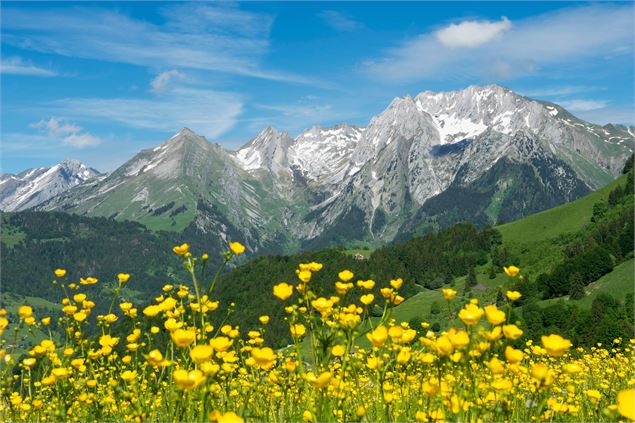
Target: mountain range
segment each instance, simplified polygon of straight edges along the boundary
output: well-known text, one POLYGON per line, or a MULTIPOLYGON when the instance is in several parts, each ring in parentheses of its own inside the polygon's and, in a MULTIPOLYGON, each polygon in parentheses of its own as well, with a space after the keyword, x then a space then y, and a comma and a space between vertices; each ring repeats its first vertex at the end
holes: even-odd
POLYGON ((50 168, 43 167, 28 169, 18 174, 0 174, 0 210, 7 211, 16 211, 28 209, 38 205, 74 186, 78 185, 95 176, 99 175, 98 171, 85 165, 77 160, 66 160, 50 168))
POLYGON ((384 111, 372 118, 366 127, 339 125, 329 128, 313 127, 294 137, 269 126, 236 152, 227 150, 184 128, 159 146, 142 151, 111 173, 101 174, 84 166, 63 185, 54 181, 49 189, 31 179, 36 174, 3 175, 0 181, 0 209, 17 211, 32 207, 140 222, 152 229, 193 230, 226 239, 240 239, 253 250, 288 251, 334 244, 377 244, 400 239, 465 220, 482 225, 511 220, 579 198, 616 178, 633 149, 635 128, 621 125, 599 126, 580 120, 556 104, 531 99, 496 85, 446 92, 428 92, 394 99, 384 111), (22 192, 14 188, 20 180, 22 192))

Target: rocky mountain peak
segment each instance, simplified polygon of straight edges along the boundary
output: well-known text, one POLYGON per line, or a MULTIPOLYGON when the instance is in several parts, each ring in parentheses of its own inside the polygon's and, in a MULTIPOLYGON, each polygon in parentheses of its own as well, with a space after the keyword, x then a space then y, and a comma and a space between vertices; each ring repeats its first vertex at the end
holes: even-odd
POLYGON ((235 153, 235 157, 243 169, 250 171, 254 171, 259 169, 263 169, 279 173, 281 172, 286 174, 290 173, 288 162, 287 154, 289 147, 293 142, 293 140, 288 133, 279 131, 271 126, 269 126, 264 129, 242 148, 235 153))
POLYGON ((17 175, 0 175, 0 210, 7 211, 19 211, 33 207, 59 194, 100 174, 97 170, 87 166, 78 160, 67 159, 49 168, 44 167, 26 170, 17 175))

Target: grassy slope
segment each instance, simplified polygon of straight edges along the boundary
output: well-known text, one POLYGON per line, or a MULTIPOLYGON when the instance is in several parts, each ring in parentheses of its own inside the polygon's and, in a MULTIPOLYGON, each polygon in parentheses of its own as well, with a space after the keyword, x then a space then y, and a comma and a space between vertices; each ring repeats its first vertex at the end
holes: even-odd
POLYGON ((580 199, 542 212, 537 213, 519 220, 498 226, 497 228, 501 233, 505 243, 514 244, 523 244, 543 241, 580 230, 585 224, 589 222, 592 215, 593 204, 599 201, 607 199, 608 195, 616 186, 625 184, 626 176, 622 176, 616 180, 580 199))
MULTIPOLYGON (((624 185, 627 177, 623 176, 600 189, 578 200, 496 227, 502 234, 504 243, 518 260, 518 264, 524 273, 529 275, 541 273, 547 268, 559 261, 562 254, 561 249, 570 235, 580 230, 590 221, 594 203, 607 199, 609 192, 619 184, 624 185)), ((633 292, 633 259, 616 267, 613 271, 587 287, 594 292, 584 299, 578 300, 581 304, 590 305, 597 292, 604 291, 621 296, 629 292, 633 292)), ((434 318, 443 325, 447 320, 444 301, 439 291, 426 290, 411 297, 394 310, 394 317, 399 321, 408 321, 415 317, 429 317, 431 304, 435 301, 441 302, 442 312, 434 318)), ((495 279, 489 279, 487 271, 489 264, 476 268, 479 286, 471 291, 469 297, 476 297, 483 301, 495 300, 497 287, 504 287, 509 281, 503 273, 498 273, 495 279)), ((461 277, 454 281, 453 287, 462 294, 465 278, 461 277)), ((545 300, 545 303, 552 302, 559 299, 545 300)))
MULTIPOLYGON (((588 285, 585 290, 588 295, 583 298, 574 301, 578 305, 583 308, 589 309, 594 299, 601 293, 608 293, 609 295, 622 297, 629 293, 633 293, 635 289, 633 282, 635 267, 635 260, 632 258, 615 267, 612 272, 605 275, 596 281, 588 285)), ((558 302, 561 298, 544 300, 537 303, 542 307, 553 304, 558 302)))

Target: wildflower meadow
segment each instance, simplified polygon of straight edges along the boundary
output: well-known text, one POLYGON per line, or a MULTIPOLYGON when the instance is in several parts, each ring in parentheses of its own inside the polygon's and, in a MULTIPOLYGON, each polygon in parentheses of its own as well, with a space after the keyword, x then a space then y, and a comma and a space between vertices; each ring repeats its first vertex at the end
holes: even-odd
MULTIPOLYGON (((434 422, 445 421, 571 421, 635 421, 633 339, 615 339, 612 344, 580 349, 555 333, 536 340, 524 340, 522 324, 510 320, 512 305, 522 294, 507 290, 504 304, 481 304, 475 299, 459 302, 455 289, 443 289, 444 307, 452 326, 435 333, 425 321, 419 329, 393 319, 393 309, 405 300, 400 293, 402 279, 386 281, 359 280, 348 269, 332 275, 321 274, 321 263, 301 263, 296 271, 297 280, 279 281, 270 291, 284 309, 293 344, 276 351, 265 344, 264 336, 272 319, 264 314, 255 327, 243 328, 232 325, 230 312, 221 315, 219 299, 213 296, 220 271, 207 272, 208 255, 193 255, 187 243, 172 249, 183 261, 183 285, 165 285, 156 298, 142 306, 123 299, 119 293, 128 284, 142 283, 124 272, 108 283, 92 275, 71 282, 65 269, 55 269, 53 282, 59 287, 61 303, 59 316, 36 316, 31 305, 20 306, 15 319, 5 310, 0 310, 0 420, 5 421, 205 421, 228 422, 259 421, 351 422, 402 421, 434 422), (100 283, 112 284, 113 298, 89 298, 85 287, 100 283), (333 281, 337 295, 324 297, 314 282, 317 277, 333 281), (107 314, 92 313, 97 301, 110 304, 107 314), (27 333, 30 344, 21 351, 16 340, 27 333), (370 313, 375 304, 384 309, 380 317, 370 313), (36 337, 36 332, 49 334, 43 339, 36 337), (51 330, 53 319, 57 319, 57 330, 51 330)), ((225 265, 246 249, 235 241, 224 254, 225 265)), ((504 269, 509 278, 517 278, 521 269, 511 266, 504 269)))

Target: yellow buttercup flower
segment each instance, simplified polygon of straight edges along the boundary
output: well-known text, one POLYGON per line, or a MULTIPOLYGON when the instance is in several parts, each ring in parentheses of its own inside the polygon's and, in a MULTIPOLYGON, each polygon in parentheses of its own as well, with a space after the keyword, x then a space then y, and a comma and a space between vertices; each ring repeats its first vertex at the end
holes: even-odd
POLYGON ((397 363, 403 365, 407 364, 410 360, 412 356, 412 353, 410 352, 410 348, 406 347, 408 348, 402 348, 399 352, 396 359, 397 363))
POLYGON ((178 369, 173 372, 172 376, 175 383, 179 389, 186 390, 192 389, 198 386, 205 381, 205 376, 202 371, 196 370, 188 371, 184 369, 178 369))
POLYGON ((186 243, 181 244, 183 245, 173 247, 173 252, 178 255, 182 256, 187 254, 189 252, 190 246, 186 243))
POLYGON ((550 385, 553 379, 551 372, 548 366, 543 363, 537 363, 532 366, 531 373, 532 378, 533 378, 542 385, 545 386, 550 385))
POLYGON ((293 286, 288 284, 284 282, 277 284, 273 288, 273 292, 274 296, 275 296, 281 300, 284 301, 290 297, 293 293, 293 286))
POLYGON ((484 311, 476 305, 472 303, 468 303, 463 309, 460 310, 458 317, 467 325, 473 325, 479 322, 483 315, 484 311))
POLYGON ((34 367, 37 362, 38 361, 34 358, 27 358, 22 361, 22 364, 26 367, 30 369, 34 367))
POLYGON ((129 274, 119 273, 117 276, 119 283, 122 284, 128 281, 130 277, 130 275, 129 274))
POLYGON ((143 311, 143 314, 149 317, 153 317, 159 314, 162 310, 162 308, 158 305, 152 305, 145 307, 143 311))
POLYGON ((27 305, 23 305, 18 308, 18 316, 23 319, 31 317, 33 315, 33 311, 32 307, 27 305))
POLYGON ((358 281, 357 282, 357 286, 358 286, 364 289, 369 290, 373 289, 375 285, 375 281, 371 280, 365 280, 367 281, 360 280, 358 281))
POLYGON ((195 341, 196 337, 196 333, 194 330, 186 329, 177 329, 169 334, 176 345, 182 348, 187 347, 195 341))
POLYGON ((214 348, 210 345, 198 345, 190 350, 190 357, 194 362, 199 364, 209 360, 212 356, 214 352, 214 348))
POLYGON ((244 245, 243 245, 239 242, 232 242, 229 244, 230 250, 231 250, 233 254, 238 255, 244 253, 245 249, 244 245))
POLYGON ((456 348, 463 348, 469 344, 470 340, 468 333, 463 330, 457 330, 452 328, 447 332, 447 337, 455 349, 456 348))
POLYGON ((510 346, 507 346, 505 350, 505 357, 507 361, 513 364, 514 363, 518 363, 522 361, 524 357, 524 355, 523 351, 514 348, 510 346))
POLYGON ((400 289, 403 284, 403 280, 401 278, 397 278, 390 281, 390 286, 397 290, 400 289))
POLYGON ((388 330, 384 325, 380 325, 372 331, 366 335, 369 341, 376 347, 381 347, 386 341, 388 337, 388 330))
POLYGON ((506 321, 506 315, 504 311, 498 309, 496 305, 489 305, 484 307, 486 317, 489 323, 493 325, 498 325, 506 321))
POLYGON ((394 295, 394 293, 393 288, 387 287, 385 287, 380 289, 380 292, 383 297, 387 299, 391 299, 394 295))
POLYGON ((354 275, 351 271, 347 270, 344 270, 338 273, 338 275, 339 279, 343 282, 347 282, 353 279, 354 275))
POLYGON ((487 361, 487 365, 490 370, 493 374, 500 374, 504 373, 505 370, 504 365, 502 361, 495 357, 488 362, 487 361))
POLYGON ((164 322, 164 326, 167 331, 172 332, 182 327, 183 326, 183 322, 178 321, 178 322, 173 318, 169 318, 164 322))
POLYGON ((311 305, 319 312, 322 314, 325 314, 330 312, 333 306, 333 302, 323 297, 318 298, 318 299, 311 301, 311 305))
POLYGON ((63 269, 57 268, 59 269, 55 269, 54 273, 56 277, 61 278, 63 278, 66 274, 67 273, 65 269, 63 269))
POLYGON ((511 381, 507 379, 495 379, 491 384, 492 388, 497 391, 502 392, 507 392, 511 390, 513 386, 511 381))
POLYGON ((344 355, 345 353, 345 347, 342 345, 338 345, 340 344, 333 346, 331 352, 333 356, 338 357, 340 357, 344 355))
POLYGON ((522 294, 520 292, 516 291, 507 291, 506 294, 507 298, 511 301, 516 301, 521 298, 522 294))
POLYGON ((277 358, 276 355, 270 347, 266 347, 264 348, 253 348, 251 351, 251 356, 254 360, 256 364, 260 366, 260 368, 267 370, 274 366, 277 358))
POLYGON ((209 416, 211 421, 219 423, 244 423, 244 419, 237 414, 233 412, 227 412, 223 414, 217 411, 213 411, 209 416))
POLYGON ((294 338, 303 336, 306 332, 306 329, 304 325, 300 324, 293 324, 290 326, 290 330, 291 334, 294 338))
POLYGON ((370 294, 366 294, 361 296, 360 299, 361 302, 366 305, 370 305, 374 300, 374 296, 371 292, 370 294))
POLYGON ((454 351, 454 346, 447 335, 444 335, 439 337, 436 341, 433 342, 433 345, 439 355, 444 356, 451 355, 454 351))
POLYGON ((209 341, 209 345, 213 347, 215 351, 222 352, 224 352, 228 350, 233 344, 233 340, 227 337, 223 336, 219 336, 219 337, 214 338, 209 341))
POLYGON ((317 376, 312 372, 308 372, 306 376, 306 380, 313 386, 319 389, 323 388, 331 379, 332 373, 328 372, 324 372, 317 376))
POLYGON ((87 297, 86 294, 80 293, 79 294, 75 294, 73 297, 73 301, 74 301, 79 304, 84 302, 85 301, 87 297))
POLYGON ((121 379, 127 382, 130 382, 134 380, 138 375, 136 371, 125 370, 121 375, 121 379))
POLYGON ((560 356, 567 352, 571 345, 570 341, 556 334, 552 334, 548 336, 542 336, 541 339, 542 343, 548 354, 555 356, 560 356))
POLYGON ((86 278, 80 278, 80 284, 85 285, 92 285, 97 283, 98 281, 98 279, 93 277, 88 277, 86 278))
POLYGON ((458 293, 457 291, 451 288, 446 288, 442 289, 443 298, 449 301, 453 299, 458 293))
POLYGON ((630 421, 635 421, 635 389, 628 389, 620 392, 617 397, 617 405, 618 411, 621 415, 625 417, 630 421))
POLYGON ((518 267, 512 265, 508 267, 504 267, 504 270, 507 275, 513 278, 514 277, 518 274, 520 270, 518 267))
POLYGON ((504 336, 508 339, 515 340, 522 336, 523 332, 522 330, 515 325, 513 324, 509 324, 511 325, 503 325, 503 332, 504 336))
POLYGON ((261 316, 259 318, 260 323, 264 325, 268 324, 270 320, 269 316, 265 315, 261 316))
POLYGON ((302 283, 306 283, 310 282, 312 275, 311 271, 309 270, 302 270, 297 272, 297 275, 300 281, 304 282, 302 283))
POLYGON ((151 366, 155 367, 164 365, 166 362, 163 357, 162 353, 157 349, 150 351, 145 357, 147 361, 151 366))

